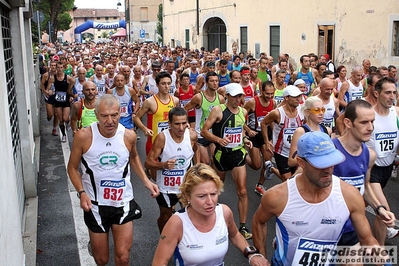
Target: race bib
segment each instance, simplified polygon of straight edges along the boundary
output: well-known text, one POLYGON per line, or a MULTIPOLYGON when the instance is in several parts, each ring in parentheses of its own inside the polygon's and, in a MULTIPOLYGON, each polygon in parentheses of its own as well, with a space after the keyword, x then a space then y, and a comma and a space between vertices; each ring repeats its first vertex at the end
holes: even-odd
POLYGON ((263 120, 265 116, 259 116, 261 117, 257 117, 257 122, 256 129, 257 131, 261 131, 261 123, 263 120))
POLYGON ((228 138, 230 141, 226 148, 234 148, 239 146, 242 144, 242 140, 243 128, 241 127, 235 127, 229 128, 231 127, 226 127, 225 129, 224 127, 223 138, 228 138))
POLYGON ((244 98, 244 102, 248 102, 249 100, 253 98, 253 96, 245 96, 244 98))
POLYGON ((331 117, 333 118, 327 118, 329 119, 324 118, 322 122, 320 124, 324 125, 325 127, 329 127, 331 128, 333 123, 333 119, 335 118, 331 117))
POLYGON ((362 91, 358 91, 356 92, 352 92, 351 97, 351 99, 352 101, 357 99, 361 99, 363 95, 363 92, 362 91))
POLYGON ((300 238, 297 246, 294 258, 291 265, 315 266, 322 266, 329 265, 329 259, 330 253, 325 251, 336 249, 336 242, 332 241, 325 241, 308 239, 304 238, 300 238))
POLYGON ((128 114, 128 104, 126 103, 121 103, 120 106, 120 116, 122 117, 126 117, 128 114))
POLYGON ((375 149, 378 158, 382 158, 387 156, 395 152, 397 139, 397 131, 393 131, 395 132, 390 132, 376 133, 375 136, 375 149))
POLYGON ((274 96, 274 100, 275 100, 277 105, 282 104, 280 103, 284 100, 284 96, 274 96))
POLYGON ((66 102, 67 97, 67 93, 65 92, 60 91, 56 91, 55 100, 59 102, 66 102))
POLYGON ((173 189, 174 188, 178 189, 179 185, 180 186, 184 176, 185 172, 184 170, 173 170, 163 169, 162 172, 161 171, 163 181, 162 184, 165 188, 173 189))
POLYGON ((356 187, 359 191, 362 196, 364 193, 364 175, 358 175, 360 176, 352 177, 340 177, 343 181, 356 187))
POLYGON ((169 128, 169 126, 168 122, 158 122, 158 134, 165 130, 169 128))
POLYGON ((103 94, 105 94, 105 88, 107 88, 103 85, 98 85, 97 87, 98 93, 103 94))
POLYGON ((289 148, 291 144, 292 141, 292 137, 296 129, 297 128, 285 128, 283 131, 283 140, 284 146, 288 147, 289 148))
POLYGON ((125 203, 123 200, 126 187, 126 184, 124 179, 120 180, 101 180, 100 182, 99 201, 98 199, 99 205, 118 207, 125 205, 125 203))

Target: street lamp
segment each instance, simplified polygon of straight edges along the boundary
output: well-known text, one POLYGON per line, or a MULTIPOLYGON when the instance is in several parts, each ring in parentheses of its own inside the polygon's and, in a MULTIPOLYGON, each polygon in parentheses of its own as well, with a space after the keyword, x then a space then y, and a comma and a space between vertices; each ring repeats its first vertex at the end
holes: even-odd
POLYGON ((117 9, 120 9, 118 8, 122 6, 122 5, 120 1, 121 0, 118 0, 117 7, 117 9))

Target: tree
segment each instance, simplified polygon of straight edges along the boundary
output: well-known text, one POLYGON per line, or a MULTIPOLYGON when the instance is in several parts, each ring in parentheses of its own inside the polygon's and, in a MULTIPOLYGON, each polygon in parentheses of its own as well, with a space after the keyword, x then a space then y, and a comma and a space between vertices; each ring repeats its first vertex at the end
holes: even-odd
POLYGON ((158 5, 160 6, 159 7, 157 16, 158 20, 157 25, 157 33, 162 37, 158 38, 158 42, 161 43, 163 42, 163 7, 162 3, 158 5))
POLYGON ((109 34, 110 35, 107 31, 103 31, 101 34, 101 38, 102 38, 106 39, 109 38, 109 34))
POLYGON ((57 37, 57 32, 60 30, 64 31, 70 29, 70 24, 72 20, 71 16, 69 15, 69 11, 73 9, 74 5, 74 0, 42 0, 39 2, 34 2, 34 10, 38 10, 44 13, 45 18, 41 28, 46 29, 50 21, 51 26, 51 32, 47 32, 51 35, 51 40, 55 41, 57 37))

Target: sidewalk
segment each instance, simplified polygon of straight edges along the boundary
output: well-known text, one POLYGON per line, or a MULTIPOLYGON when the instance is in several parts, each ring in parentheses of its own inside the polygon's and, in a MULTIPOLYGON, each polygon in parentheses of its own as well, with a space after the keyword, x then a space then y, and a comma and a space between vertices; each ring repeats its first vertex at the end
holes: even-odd
POLYGON ((66 265, 80 265, 80 261, 79 256, 70 193, 68 187, 68 181, 62 148, 59 135, 58 137, 51 135, 52 125, 52 121, 47 121, 45 106, 42 104, 40 113, 41 127, 40 132, 41 136, 40 147, 40 163, 38 181, 38 213, 37 236, 37 252, 36 265, 66 265))

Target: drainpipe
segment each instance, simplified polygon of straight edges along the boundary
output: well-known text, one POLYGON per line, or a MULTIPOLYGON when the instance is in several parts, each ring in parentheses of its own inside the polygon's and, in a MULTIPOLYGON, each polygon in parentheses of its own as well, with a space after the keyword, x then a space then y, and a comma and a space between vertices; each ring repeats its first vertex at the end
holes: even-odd
POLYGON ((197 35, 199 35, 199 0, 196 0, 196 21, 197 35))

